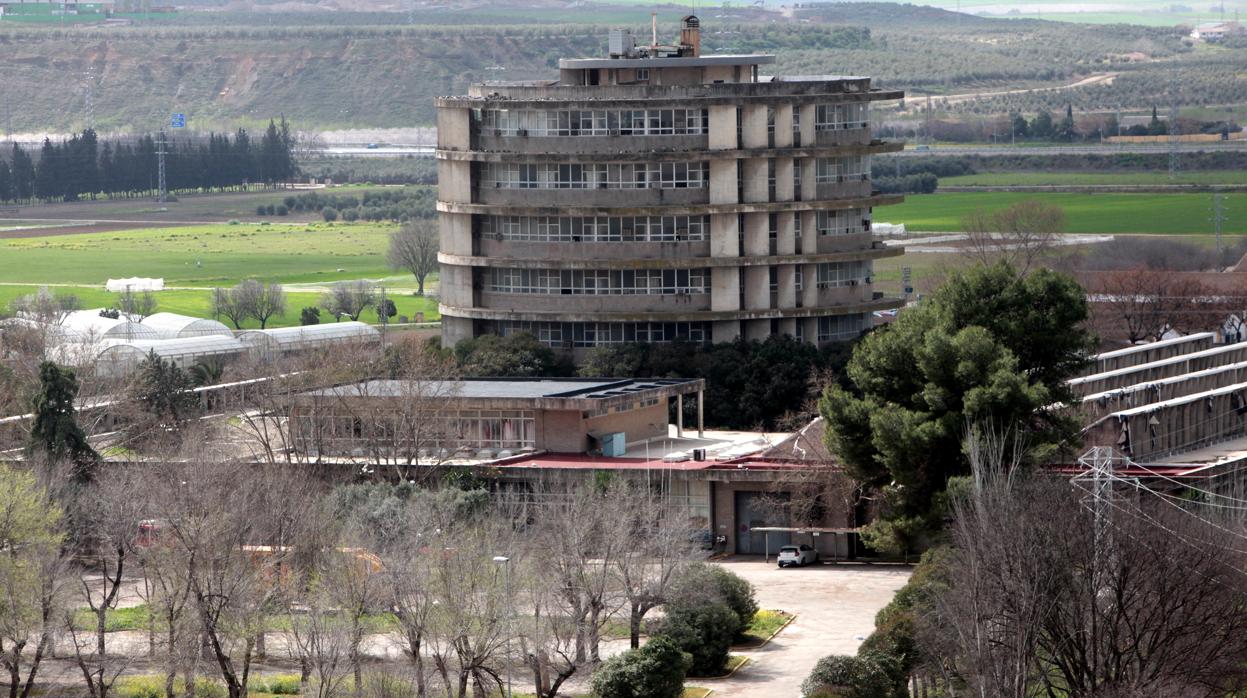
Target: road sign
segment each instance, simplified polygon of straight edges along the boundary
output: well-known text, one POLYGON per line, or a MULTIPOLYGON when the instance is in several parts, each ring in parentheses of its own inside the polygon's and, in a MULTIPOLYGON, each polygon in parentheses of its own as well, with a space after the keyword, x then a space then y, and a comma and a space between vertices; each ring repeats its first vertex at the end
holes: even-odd
POLYGON ((907 296, 913 293, 912 280, 911 282, 912 274, 912 268, 907 266, 902 268, 902 281, 904 292, 907 296))
POLYGON ((171 128, 186 128, 186 115, 183 113, 176 113, 172 115, 171 122, 171 128))

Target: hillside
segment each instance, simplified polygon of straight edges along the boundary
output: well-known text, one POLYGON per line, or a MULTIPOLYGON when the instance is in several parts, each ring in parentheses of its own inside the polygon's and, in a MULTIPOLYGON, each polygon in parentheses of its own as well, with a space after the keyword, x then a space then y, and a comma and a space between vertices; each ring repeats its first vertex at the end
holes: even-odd
MULTIPOLYGON (((0 25, 0 74, 6 75, 0 97, 0 126, 4 126, 5 103, 14 132, 65 131, 84 126, 86 85, 90 84, 96 127, 103 130, 151 130, 163 124, 170 112, 187 112, 193 129, 253 127, 283 113, 299 128, 404 127, 432 124, 434 96, 463 92, 472 81, 552 77, 560 56, 593 55, 605 50, 608 24, 513 25, 502 16, 504 9, 426 10, 411 14, 265 13, 229 15, 253 18, 247 27, 202 26, 205 13, 182 25, 51 29, 0 25), (458 17, 462 24, 414 24, 435 15, 445 21, 458 17), (355 24, 355 20, 381 21, 380 17, 400 24, 382 27, 355 24), (468 23, 495 17, 490 25, 468 23)), ((1143 108, 1167 101, 1169 63, 1178 63, 1188 104, 1221 104, 1247 102, 1246 50, 1193 51, 1175 30, 1120 25, 1099 27, 1028 20, 988 20, 924 7, 879 3, 847 3, 810 9, 803 22, 735 23, 728 17, 706 22, 706 50, 777 52, 779 73, 844 73, 872 75, 880 85, 936 95, 1068 84, 1085 76, 1111 71, 1122 74, 1117 80, 1073 93, 1074 109, 1143 108)), ((1032 109, 1069 98, 1062 92, 1035 92, 955 105, 961 111, 1032 109)), ((674 35, 674 8, 660 17, 660 36, 674 35)))

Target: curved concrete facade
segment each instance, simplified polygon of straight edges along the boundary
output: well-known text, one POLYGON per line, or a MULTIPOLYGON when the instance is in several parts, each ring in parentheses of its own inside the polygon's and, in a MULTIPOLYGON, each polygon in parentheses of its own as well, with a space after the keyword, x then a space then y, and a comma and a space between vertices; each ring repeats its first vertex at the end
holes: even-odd
POLYGON ((559 82, 476 85, 467 96, 438 99, 438 145, 442 337, 446 345, 481 334, 529 331, 551 346, 575 351, 623 341, 725 341, 787 333, 810 343, 850 338, 872 325, 872 313, 901 305, 873 290, 873 260, 903 252, 875 241, 869 228, 873 207, 901 200, 871 191, 870 156, 900 148, 871 138, 868 102, 900 95, 872 89, 868 77, 758 78, 758 66, 774 61, 770 56, 701 56, 688 44, 678 54, 563 60, 559 82))

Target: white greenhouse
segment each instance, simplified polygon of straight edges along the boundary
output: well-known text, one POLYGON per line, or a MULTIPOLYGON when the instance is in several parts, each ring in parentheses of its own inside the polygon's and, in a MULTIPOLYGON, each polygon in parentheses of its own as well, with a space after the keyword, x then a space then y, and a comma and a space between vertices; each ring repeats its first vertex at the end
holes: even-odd
POLYGON ((105 375, 123 375, 133 371, 152 353, 182 369, 187 369, 204 360, 218 357, 226 360, 237 357, 247 352, 247 347, 232 337, 205 336, 178 339, 158 340, 120 341, 107 342, 100 345, 95 358, 98 370, 105 375))
POLYGON ((85 310, 69 313, 61 324, 65 338, 83 342, 97 342, 107 340, 122 340, 126 341, 143 340, 156 340, 160 338, 156 331, 139 323, 130 322, 124 318, 114 319, 101 316, 98 310, 85 310))
POLYGON ((142 321, 143 325, 155 331, 161 339, 180 339, 196 337, 213 336, 233 337, 233 332, 224 324, 215 320, 162 312, 151 315, 142 321))
POLYGON ((337 345, 364 344, 380 344, 380 331, 365 323, 359 322, 339 322, 306 326, 244 331, 238 335, 238 339, 250 349, 265 357, 273 357, 288 353, 337 345))

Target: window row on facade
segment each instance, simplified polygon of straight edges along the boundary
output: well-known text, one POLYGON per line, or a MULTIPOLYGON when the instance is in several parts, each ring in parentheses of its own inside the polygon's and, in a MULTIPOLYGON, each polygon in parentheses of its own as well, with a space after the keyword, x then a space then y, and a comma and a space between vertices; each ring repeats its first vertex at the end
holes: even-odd
POLYGON ((432 415, 422 415, 418 426, 411 424, 411 416, 398 413, 370 412, 365 416, 336 414, 331 411, 306 413, 296 416, 296 433, 310 445, 318 445, 322 451, 339 452, 370 448, 401 449, 465 448, 516 449, 536 447, 535 412, 526 410, 449 410, 432 415))
POLYGON ((709 167, 707 161, 694 162, 608 163, 581 164, 525 163, 488 163, 484 166, 481 181, 484 187, 511 189, 657 189, 706 188, 709 177, 709 167))
POLYGON ((488 331, 504 336, 525 332, 531 334, 542 343, 555 348, 575 347, 584 348, 633 342, 652 343, 667 343, 681 340, 696 343, 710 342, 711 335, 710 322, 568 322, 546 321, 518 321, 504 320, 493 322, 488 331))
POLYGON ((816 268, 816 281, 819 288, 830 288, 848 286, 870 283, 873 277, 873 262, 868 261, 860 261, 829 263, 819 263, 816 268))
MULTIPOLYGON (((707 109, 478 109, 476 114, 482 133, 500 136, 523 136, 546 137, 702 135, 709 132, 709 113, 707 109)), ((863 129, 869 127, 869 102, 816 104, 814 126, 816 131, 863 129)), ((792 124, 795 133, 800 129, 800 109, 794 106, 792 124)), ((772 133, 775 125, 774 107, 768 107, 768 127, 772 133)))
POLYGON ((816 158, 815 167, 816 182, 820 184, 835 183, 849 181, 863 181, 869 179, 871 171, 871 156, 850 156, 837 158, 816 158))
POLYGON ((706 269, 628 270, 572 270, 491 268, 490 272, 489 291, 498 293, 561 295, 669 295, 710 293, 710 272, 706 269))
POLYGON ((514 109, 478 109, 479 122, 483 133, 504 136, 645 136, 668 135, 702 135, 708 133, 709 119, 707 109, 612 109, 582 110, 570 109, 548 110, 514 109))
POLYGON ((841 210, 820 210, 816 212, 815 223, 818 235, 826 236, 831 235, 846 235, 868 233, 871 229, 871 214, 869 209, 845 209, 841 210))
POLYGON ((868 313, 819 317, 817 324, 817 342, 846 341, 855 338, 873 325, 872 315, 868 313))
POLYGON ((481 235, 512 242, 575 242, 598 243, 702 241, 708 239, 710 227, 709 216, 627 216, 569 217, 547 216, 485 216, 480 219, 481 235))

